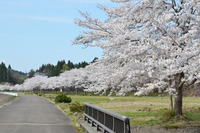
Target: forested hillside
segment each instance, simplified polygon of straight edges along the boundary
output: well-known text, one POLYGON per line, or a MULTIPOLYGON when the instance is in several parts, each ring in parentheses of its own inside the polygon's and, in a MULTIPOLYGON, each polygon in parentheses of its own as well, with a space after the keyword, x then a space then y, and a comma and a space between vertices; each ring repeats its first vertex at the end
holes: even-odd
POLYGON ((12 69, 10 65, 7 67, 6 66, 3 62, 0 64, 0 83, 8 82, 9 83, 14 84, 18 84, 23 83, 24 79, 26 79, 27 75, 26 73, 20 72, 12 69))
POLYGON ((26 73, 20 72, 16 70, 13 70, 10 65, 7 67, 6 68, 6 64, 2 62, 0 65, 0 84, 4 84, 6 82, 12 84, 19 84, 23 83, 25 79, 33 77, 35 73, 41 73, 48 76, 49 77, 58 76, 59 74, 72 69, 79 68, 83 68, 90 64, 90 63, 94 62, 99 58, 94 58, 94 60, 93 61, 88 63, 89 62, 84 61, 79 63, 74 63, 69 60, 68 60, 67 64, 63 59, 62 61, 58 61, 56 65, 48 64, 44 64, 35 71, 36 70, 31 69, 29 73, 28 74, 26 73))
MULTIPOLYGON (((43 73, 49 76, 50 77, 54 76, 58 76, 59 74, 64 72, 65 71, 70 70, 75 68, 79 69, 77 68, 84 68, 91 63, 91 62, 89 63, 85 61, 78 63, 74 63, 69 60, 68 60, 67 64, 63 59, 62 61, 58 61, 56 65, 48 64, 44 64, 37 70, 35 71, 38 72, 43 73)), ((93 62, 99 58, 94 58, 94 60, 92 62, 93 62)))

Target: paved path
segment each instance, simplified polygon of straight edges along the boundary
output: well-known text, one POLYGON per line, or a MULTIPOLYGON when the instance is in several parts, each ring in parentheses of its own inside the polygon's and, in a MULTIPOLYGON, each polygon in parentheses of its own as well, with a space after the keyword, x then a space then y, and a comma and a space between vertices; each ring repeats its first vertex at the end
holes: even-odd
POLYGON ((55 105, 43 98, 34 96, 22 95, 21 94, 19 101, 10 105, 7 106, 0 109, 0 133, 77 133, 73 126, 70 126, 70 120, 66 118, 66 117, 61 111, 57 109, 55 105))

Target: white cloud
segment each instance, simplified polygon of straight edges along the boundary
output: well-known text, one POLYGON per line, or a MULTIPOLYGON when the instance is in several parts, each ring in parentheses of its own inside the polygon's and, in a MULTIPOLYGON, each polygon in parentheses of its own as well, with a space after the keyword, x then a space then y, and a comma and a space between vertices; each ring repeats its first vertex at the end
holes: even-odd
POLYGON ((96 4, 108 4, 113 3, 109 0, 61 0, 67 2, 74 3, 85 4, 83 3, 87 4, 89 3, 96 4))
POLYGON ((67 19, 55 17, 51 17, 41 16, 23 16, 23 18, 28 19, 34 20, 45 21, 53 22, 66 23, 73 23, 73 19, 67 19))
POLYGON ((28 15, 24 15, 13 13, 0 13, 1 16, 5 18, 14 18, 25 19, 39 21, 46 21, 50 22, 65 23, 73 23, 73 20, 75 19, 71 18, 66 18, 62 17, 64 18, 58 17, 56 17, 52 16, 54 17, 48 16, 33 16, 29 15, 28 17, 28 15))

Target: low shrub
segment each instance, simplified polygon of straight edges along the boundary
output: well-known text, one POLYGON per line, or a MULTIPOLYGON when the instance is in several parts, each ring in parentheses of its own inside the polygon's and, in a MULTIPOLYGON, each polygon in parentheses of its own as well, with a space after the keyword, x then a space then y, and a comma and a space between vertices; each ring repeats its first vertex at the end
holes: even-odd
POLYGON ((167 110, 163 112, 161 119, 164 120, 169 120, 174 118, 175 116, 175 111, 171 109, 172 110, 167 110))
POLYGON ((152 108, 145 106, 145 107, 138 109, 138 111, 149 112, 153 109, 152 108))
POLYGON ((58 94, 60 95, 56 96, 55 101, 57 103, 71 103, 72 100, 71 97, 69 97, 63 94, 58 94))
POLYGON ((70 111, 73 112, 83 112, 84 110, 84 105, 79 102, 73 102, 75 103, 71 103, 70 107, 70 111))
POLYGON ((38 95, 40 93, 38 92, 34 92, 35 95, 38 95))

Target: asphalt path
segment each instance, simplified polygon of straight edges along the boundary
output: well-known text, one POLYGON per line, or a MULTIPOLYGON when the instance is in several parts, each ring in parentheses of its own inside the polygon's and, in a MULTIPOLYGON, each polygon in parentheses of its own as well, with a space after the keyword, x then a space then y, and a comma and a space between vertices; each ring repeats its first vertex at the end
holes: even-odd
POLYGON ((54 104, 43 98, 35 96, 24 95, 20 95, 20 99, 16 102, 7 106, 0 108, 0 133, 77 133, 77 132, 74 127, 70 125, 71 121, 59 110, 57 108, 54 104))

